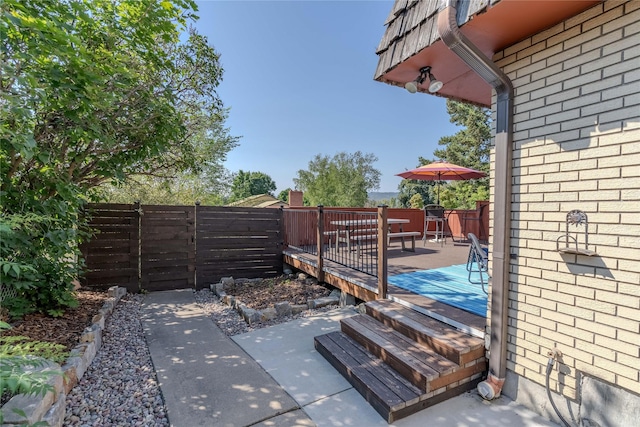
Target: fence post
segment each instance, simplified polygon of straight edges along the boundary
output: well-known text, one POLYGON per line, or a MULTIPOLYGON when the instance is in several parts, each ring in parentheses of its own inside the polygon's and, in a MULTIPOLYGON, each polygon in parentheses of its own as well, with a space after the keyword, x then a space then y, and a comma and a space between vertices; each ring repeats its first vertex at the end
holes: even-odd
POLYGON ((317 274, 316 272, 317 279, 320 283, 324 282, 324 272, 323 268, 324 250, 324 220, 323 205, 318 205, 318 212, 317 235, 317 274))
POLYGON ((194 205, 194 227, 191 242, 192 240, 193 256, 193 279, 194 281, 193 286, 196 291, 199 290, 198 285, 199 285, 198 280, 198 224, 198 213, 201 203, 199 200, 196 200, 194 205))
POLYGON ((378 263, 377 267, 378 285, 378 299, 386 299, 387 295, 387 269, 388 271, 387 262, 388 257, 387 248, 388 240, 387 205, 382 205, 378 207, 377 223, 378 225, 378 263))
POLYGON ((142 285, 142 262, 141 251, 142 239, 141 216, 143 212, 141 206, 140 200, 134 201, 134 205, 133 209, 136 213, 136 232, 130 238, 130 242, 131 248, 135 254, 136 284, 137 292, 143 290, 142 285))

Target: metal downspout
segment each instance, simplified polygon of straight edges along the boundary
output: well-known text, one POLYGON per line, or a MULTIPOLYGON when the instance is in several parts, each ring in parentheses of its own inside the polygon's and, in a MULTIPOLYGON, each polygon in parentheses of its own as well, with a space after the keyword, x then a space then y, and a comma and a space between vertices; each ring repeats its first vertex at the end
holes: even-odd
POLYGON ((487 380, 480 383, 477 389, 484 399, 490 400, 500 396, 506 376, 507 352, 507 327, 509 274, 512 163, 513 87, 509 78, 460 31, 456 17, 457 12, 456 8, 457 0, 447 0, 445 7, 438 15, 438 31, 443 42, 473 70, 495 89, 497 97, 496 111, 497 115, 495 143, 494 213, 493 259, 491 302, 489 373, 487 380))

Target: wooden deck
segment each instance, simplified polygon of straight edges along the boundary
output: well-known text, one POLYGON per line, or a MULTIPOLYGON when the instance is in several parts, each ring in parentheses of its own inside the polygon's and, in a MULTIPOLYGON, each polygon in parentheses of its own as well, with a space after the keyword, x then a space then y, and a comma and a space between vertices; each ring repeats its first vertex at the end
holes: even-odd
MULTIPOLYGON (((449 237, 444 245, 428 241, 424 245, 422 241, 416 242, 415 252, 402 251, 400 242, 392 242, 388 252, 388 276, 466 263, 469 249, 469 244, 454 242, 449 237)), ((473 336, 484 338, 486 318, 393 286, 388 285, 388 295, 389 299, 420 313, 427 315, 452 326, 473 336)), ((323 268, 325 282, 342 290, 364 301, 371 301, 377 299, 377 278, 330 261, 325 260, 323 268)), ((284 261, 289 264, 313 276, 318 277, 316 256, 296 250, 289 249, 284 251, 284 261)))

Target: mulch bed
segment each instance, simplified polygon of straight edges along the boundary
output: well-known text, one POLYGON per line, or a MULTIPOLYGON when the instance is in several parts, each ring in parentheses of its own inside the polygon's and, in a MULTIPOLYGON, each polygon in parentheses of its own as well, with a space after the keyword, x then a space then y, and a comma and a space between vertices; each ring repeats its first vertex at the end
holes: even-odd
POLYGON ((286 275, 273 278, 255 280, 237 281, 232 285, 225 285, 225 292, 246 304, 249 308, 261 310, 280 302, 288 302, 291 304, 306 304, 309 299, 315 299, 328 296, 332 290, 320 284, 313 279, 293 279, 286 275))

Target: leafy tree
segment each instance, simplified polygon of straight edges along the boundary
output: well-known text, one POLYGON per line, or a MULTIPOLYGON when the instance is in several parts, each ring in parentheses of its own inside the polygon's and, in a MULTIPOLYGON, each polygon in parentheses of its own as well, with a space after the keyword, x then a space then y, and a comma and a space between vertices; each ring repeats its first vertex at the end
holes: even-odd
POLYGON ((240 170, 233 178, 231 189, 231 194, 230 201, 237 201, 254 195, 267 194, 273 195, 273 193, 277 188, 275 183, 270 176, 261 172, 247 172, 240 170))
MULTIPOLYGON (((207 125, 211 128, 206 131, 206 136, 199 135, 192 137, 192 142, 200 150, 197 154, 199 170, 175 171, 173 176, 168 176, 169 169, 159 172, 165 172, 160 174, 138 174, 128 176, 121 182, 103 184, 96 190, 101 199, 114 203, 131 203, 136 200, 144 204, 177 205, 190 205, 197 201, 204 205, 222 205, 230 189, 231 174, 223 165, 229 151, 236 146, 238 138, 230 136, 228 129, 223 127, 223 122, 217 119, 207 125)), ((226 119, 226 112, 220 114, 219 119, 226 119)))
POLYGON ((125 203, 129 204, 138 201, 143 204, 168 205, 192 205, 196 202, 210 206, 223 205, 225 201, 223 194, 217 190, 213 190, 208 184, 206 175, 199 175, 181 174, 177 177, 170 179, 145 176, 128 177, 123 184, 103 186, 100 190, 100 197, 111 203, 125 203))
POLYGON ((286 188, 288 189, 283 190, 278 194, 277 198, 282 201, 286 203, 290 202, 289 201, 289 191, 291 191, 291 188, 286 188))
MULTIPOLYGON (((445 148, 434 150, 434 159, 445 159, 451 163, 485 172, 489 171, 489 161, 491 132, 489 123, 490 115, 487 109, 447 99, 447 111, 450 116, 450 121, 462 127, 455 135, 442 137, 437 143, 445 148)), ((443 182, 439 184, 440 204, 449 209, 475 209, 475 200, 487 200, 489 196, 489 187, 488 178, 475 180, 443 182)), ((399 186, 399 198, 403 206, 409 206, 411 198, 416 194, 420 194, 426 204, 436 203, 438 187, 435 181, 403 180, 399 186)), ((428 164, 433 161, 419 156, 419 166, 428 164)))
POLYGON ((451 163, 489 173, 489 162, 491 135, 491 131, 489 123, 490 113, 488 109, 456 101, 447 100, 446 106, 451 122, 463 128, 453 135, 442 137, 437 144, 445 148, 434 150, 434 158, 445 159, 451 163))
POLYGON ((218 55, 205 39, 192 30, 182 43, 180 36, 194 16, 195 2, 188 0, 67 0, 4 0, 0 5, 0 171, 0 234, 0 280, 19 294, 6 304, 14 314, 37 310, 59 315, 63 307, 73 304, 72 281, 81 271, 82 263, 76 261, 83 223, 81 208, 95 193, 96 186, 107 181, 120 181, 132 174, 167 177, 183 171, 199 174, 210 154, 231 149, 236 141, 231 137, 221 143, 216 132, 224 120, 224 110, 215 90, 222 76, 218 55))
POLYGON ((311 205, 362 207, 366 205, 368 197, 368 191, 379 188, 380 172, 373 167, 373 163, 379 159, 373 154, 364 154, 358 151, 352 154, 341 152, 332 157, 317 155, 309 163, 308 170, 299 170, 294 181, 296 187, 304 192, 311 205))
POLYGON ((423 200, 420 194, 415 194, 411 197, 410 202, 410 207, 416 209, 423 209, 425 205, 423 200))
MULTIPOLYGON (((488 174, 490 167, 489 161, 491 137, 490 121, 490 113, 488 109, 460 102, 447 100, 447 110, 450 116, 450 121, 462 127, 462 129, 452 136, 442 137, 437 144, 445 147, 434 151, 434 156, 459 165, 482 171, 488 174)), ((489 178, 483 178, 474 180, 450 182, 447 186, 442 186, 440 192, 441 204, 448 208, 475 209, 475 200, 489 200, 489 178)))
MULTIPOLYGON (((420 196, 424 204, 432 204, 436 202, 435 193, 431 191, 434 186, 434 181, 410 180, 403 179, 400 183, 398 187, 399 192, 398 197, 399 204, 403 207, 410 207, 412 197, 416 195, 420 196)), ((420 164, 426 164, 427 162, 420 164)))

